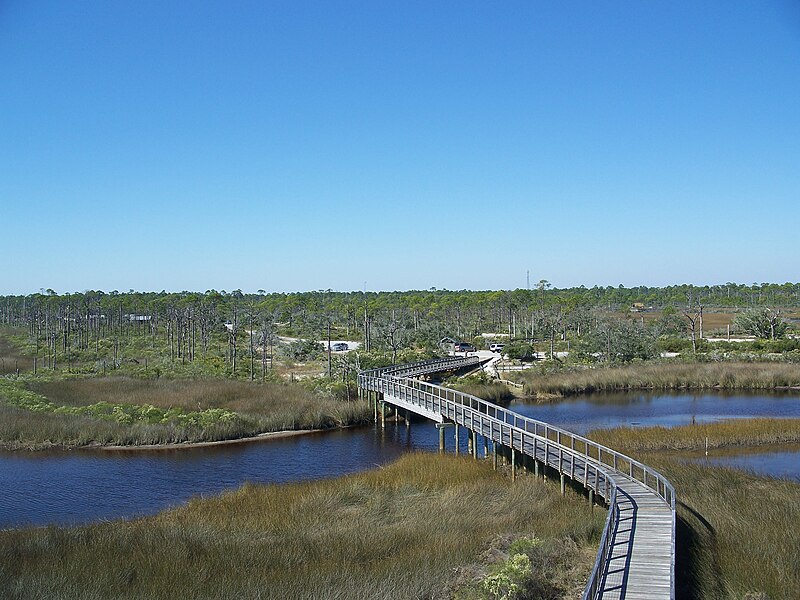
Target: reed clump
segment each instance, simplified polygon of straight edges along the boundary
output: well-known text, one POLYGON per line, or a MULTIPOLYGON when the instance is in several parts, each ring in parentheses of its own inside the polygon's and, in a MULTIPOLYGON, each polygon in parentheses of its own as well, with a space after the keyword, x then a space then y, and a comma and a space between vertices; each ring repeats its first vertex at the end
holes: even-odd
POLYGON ((515 397, 512 391, 505 384, 494 382, 487 382, 483 383, 465 383, 456 385, 455 388, 462 392, 469 394, 501 406, 508 406, 515 397))
POLYGON ((621 451, 652 451, 659 450, 694 451, 706 448, 716 448, 787 444, 800 442, 800 419, 758 418, 760 419, 735 419, 711 423, 704 423, 667 428, 661 427, 634 428, 628 427, 590 431, 587 437, 597 442, 621 451))
POLYGON ((185 506, 144 519, 106 523, 74 528, 47 528, 0 532, 0 596, 12 598, 230 598, 368 598, 373 599, 467 597, 460 590, 473 590, 492 569, 490 564, 506 559, 510 543, 520 537, 542 539, 550 548, 541 559, 566 561, 573 567, 567 580, 543 567, 533 570, 538 585, 553 592, 551 598, 571 597, 586 582, 604 519, 603 511, 591 511, 581 498, 561 498, 556 486, 545 485, 531 477, 520 477, 515 484, 487 464, 463 458, 414 453, 383 469, 333 480, 275 486, 247 485, 237 491, 212 498, 192 500, 185 506))
POLYGON ((790 363, 764 362, 663 363, 659 362, 600 368, 592 368, 543 374, 525 373, 523 377, 526 393, 544 396, 566 396, 601 391, 616 391, 650 389, 656 390, 709 389, 734 390, 750 390, 800 387, 800 367, 790 363))

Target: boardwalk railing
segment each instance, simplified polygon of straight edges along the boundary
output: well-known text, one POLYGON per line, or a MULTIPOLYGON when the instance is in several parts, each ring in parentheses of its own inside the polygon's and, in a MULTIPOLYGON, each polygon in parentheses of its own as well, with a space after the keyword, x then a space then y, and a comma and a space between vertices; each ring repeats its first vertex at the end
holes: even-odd
POLYGON ((675 516, 675 491, 670 482, 654 469, 621 453, 586 438, 540 421, 523 416, 472 395, 410 378, 421 375, 471 366, 478 362, 477 357, 449 357, 362 372, 359 376, 359 388, 383 394, 385 400, 437 420, 449 420, 499 444, 520 452, 557 470, 605 499, 609 509, 595 564, 583 595, 585 600, 599 597, 601 579, 611 552, 612 539, 619 520, 619 506, 615 476, 623 475, 647 487, 670 508, 672 515, 670 582, 670 598, 674 598, 675 516))

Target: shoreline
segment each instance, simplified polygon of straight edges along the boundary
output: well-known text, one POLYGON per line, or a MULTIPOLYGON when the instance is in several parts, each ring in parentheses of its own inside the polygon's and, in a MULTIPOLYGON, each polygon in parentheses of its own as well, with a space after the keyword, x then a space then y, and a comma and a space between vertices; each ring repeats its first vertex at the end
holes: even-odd
POLYGON ((113 452, 173 450, 200 448, 243 444, 297 436, 334 430, 344 427, 335 427, 326 429, 310 429, 288 430, 261 433, 254 436, 224 440, 196 442, 177 442, 162 444, 130 445, 88 445, 74 449, 87 449, 113 452))
POLYGON ((42 452, 63 452, 80 451, 103 452, 137 452, 142 451, 149 452, 183 450, 254 443, 331 431, 339 429, 345 429, 354 426, 341 426, 321 429, 309 429, 285 430, 261 433, 255 436, 223 440, 192 442, 175 442, 163 444, 123 445, 107 445, 95 443, 83 445, 75 445, 54 443, 31 446, 16 446, 0 441, 0 452, 14 453, 19 452, 35 453, 42 452))

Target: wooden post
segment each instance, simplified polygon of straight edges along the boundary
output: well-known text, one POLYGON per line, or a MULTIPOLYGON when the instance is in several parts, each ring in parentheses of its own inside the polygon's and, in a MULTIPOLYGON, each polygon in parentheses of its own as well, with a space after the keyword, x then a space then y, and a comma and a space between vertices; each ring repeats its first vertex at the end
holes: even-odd
POLYGON ((492 445, 493 450, 492 455, 493 453, 493 470, 497 471, 498 461, 497 447, 497 443, 495 440, 492 445))
POLYGON ((486 436, 485 437, 484 435, 483 440, 484 459, 488 459, 489 455, 488 446, 488 440, 486 436))
POLYGON ((594 489, 593 491, 590 487, 589 492, 589 502, 592 509, 593 511, 594 505, 594 489))
POLYGON ((385 415, 385 407, 384 402, 381 401, 380 404, 380 411, 379 409, 381 424, 381 428, 384 429, 385 427, 386 416, 385 415))
POLYGON ((459 425, 456 423, 454 426, 455 449, 455 454, 458 455, 459 453, 459 425))
POLYGON ((534 473, 536 478, 540 477, 539 476, 539 461, 535 459, 534 460, 534 473))
POLYGON ((410 416, 411 412, 407 409, 405 412, 405 417, 404 417, 407 430, 409 427, 410 429, 411 424, 411 420, 410 416))
POLYGON ((445 452, 445 429, 442 425, 442 427, 439 427, 439 452, 440 454, 445 452))
POLYGON ((468 455, 472 456, 473 455, 474 447, 474 433, 472 430, 468 430, 468 455))
POLYGON ((516 451, 513 447, 511 450, 511 465, 512 481, 513 483, 516 479, 516 451))

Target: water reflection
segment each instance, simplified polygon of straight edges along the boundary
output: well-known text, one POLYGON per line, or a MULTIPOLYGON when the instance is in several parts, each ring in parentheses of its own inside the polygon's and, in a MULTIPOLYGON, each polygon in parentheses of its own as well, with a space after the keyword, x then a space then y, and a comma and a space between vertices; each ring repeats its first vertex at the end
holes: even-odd
MULTIPOLYGON (((35 453, 0 453, 0 528, 24 525, 69 524, 150 514, 182 503, 195 496, 205 496, 240 487, 244 482, 277 483, 334 477, 373 468, 393 460, 409 450, 438 450, 438 432, 433 423, 423 420, 408 428, 403 424, 388 423, 384 431, 375 426, 332 431, 244 444, 191 449, 139 452, 80 451, 35 453)), ((449 452, 453 450, 454 442, 451 432, 446 441, 449 452)), ((462 451, 466 451, 466 439, 461 435, 462 451)))
POLYGON ((762 449, 739 449, 724 451, 711 451, 708 457, 703 456, 695 458, 696 461, 705 464, 739 469, 761 475, 800 482, 800 446, 792 446, 779 449, 766 450, 762 449))
POLYGON ((641 427, 658 426, 668 427, 738 418, 758 417, 795 418, 800 417, 800 396, 784 394, 730 394, 718 393, 686 394, 642 393, 630 393, 594 394, 546 404, 527 404, 515 402, 510 407, 513 411, 583 434, 593 429, 621 426, 641 427))

